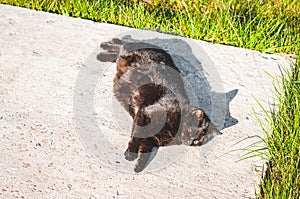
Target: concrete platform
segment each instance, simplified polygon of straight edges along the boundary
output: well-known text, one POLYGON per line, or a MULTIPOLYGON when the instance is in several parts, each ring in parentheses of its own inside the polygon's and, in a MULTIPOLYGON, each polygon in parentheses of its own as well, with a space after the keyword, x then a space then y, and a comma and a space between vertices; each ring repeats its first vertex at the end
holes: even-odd
POLYGON ((278 55, 271 55, 245 49, 215 44, 147 31, 137 30, 115 25, 99 23, 4 5, 0 5, 0 158, 0 196, 7 198, 15 197, 36 198, 192 198, 247 198, 255 196, 255 189, 262 171, 263 160, 256 158, 239 161, 246 152, 235 150, 244 148, 258 141, 257 135, 262 136, 262 132, 254 113, 263 118, 263 113, 256 100, 267 108, 274 103, 272 80, 269 74, 275 77, 280 73, 278 65, 286 66, 288 62, 278 55), (170 53, 181 71, 186 83, 192 104, 204 108, 223 133, 202 147, 174 146, 159 149, 158 154, 144 171, 138 174, 133 172, 134 162, 127 162, 124 158, 123 154, 130 136, 130 118, 112 96, 112 79, 115 72, 115 64, 96 61, 96 54, 100 52, 99 44, 114 37, 145 42, 160 46, 170 53))

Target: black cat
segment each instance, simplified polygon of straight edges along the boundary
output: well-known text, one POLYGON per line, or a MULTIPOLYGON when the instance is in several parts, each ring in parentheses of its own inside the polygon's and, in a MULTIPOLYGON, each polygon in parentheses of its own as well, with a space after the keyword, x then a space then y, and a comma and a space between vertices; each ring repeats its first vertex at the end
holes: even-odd
POLYGON ((121 104, 129 113, 133 120, 133 124, 131 136, 127 149, 125 152, 125 158, 130 161, 139 158, 133 171, 140 172, 145 168, 149 160, 152 151, 154 147, 166 146, 176 144, 183 144, 193 146, 199 146, 204 144, 215 135, 221 134, 214 126, 204 111, 198 108, 190 107, 181 76, 179 71, 169 54, 164 50, 156 46, 140 42, 126 42, 118 39, 114 39, 110 42, 102 42, 101 47, 108 52, 101 52, 97 57, 99 61, 117 62, 117 72, 113 81, 114 82, 113 91, 116 97, 121 104))

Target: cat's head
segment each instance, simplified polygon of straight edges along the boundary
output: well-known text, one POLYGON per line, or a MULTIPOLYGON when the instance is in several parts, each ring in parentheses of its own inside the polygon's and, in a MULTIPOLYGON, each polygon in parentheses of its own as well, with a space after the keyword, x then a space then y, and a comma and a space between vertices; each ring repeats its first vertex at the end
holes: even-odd
POLYGON ((209 118, 202 109, 194 108, 185 114, 184 113, 184 118, 182 118, 181 131, 181 142, 186 145, 195 146, 200 146, 206 143, 212 139, 215 135, 219 135, 223 133, 219 132, 209 118))

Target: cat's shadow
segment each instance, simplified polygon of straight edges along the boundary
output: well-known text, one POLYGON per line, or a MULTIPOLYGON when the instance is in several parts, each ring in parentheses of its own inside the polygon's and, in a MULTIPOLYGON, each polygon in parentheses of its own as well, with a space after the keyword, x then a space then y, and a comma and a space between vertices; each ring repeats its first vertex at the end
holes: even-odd
POLYGON ((178 38, 164 39, 157 38, 153 39, 145 39, 139 40, 135 39, 130 35, 125 35, 120 39, 130 42, 142 42, 158 46, 168 52, 172 57, 184 80, 186 93, 187 93, 190 100, 190 105, 203 109, 216 126, 219 131, 239 123, 237 119, 231 116, 230 111, 230 103, 238 93, 237 88, 228 92, 217 92, 213 90, 223 90, 222 82, 217 70, 213 65, 213 61, 209 59, 209 58, 205 51, 199 47, 199 44, 191 43, 178 38), (197 51, 197 57, 193 52, 197 51), (212 88, 211 84, 215 85, 212 88))

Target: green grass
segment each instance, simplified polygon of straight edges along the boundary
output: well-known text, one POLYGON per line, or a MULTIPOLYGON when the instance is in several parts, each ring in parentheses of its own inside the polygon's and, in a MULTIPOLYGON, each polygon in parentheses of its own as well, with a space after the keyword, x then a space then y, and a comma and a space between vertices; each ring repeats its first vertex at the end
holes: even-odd
POLYGON ((263 106, 262 108, 265 112, 266 118, 266 122, 263 122, 258 118, 263 129, 265 136, 262 140, 268 151, 262 150, 261 152, 260 148, 252 149, 250 154, 256 156, 261 155, 268 158, 267 169, 262 180, 261 179, 260 189, 258 192, 258 198, 296 199, 300 198, 300 107, 299 109, 300 101, 300 64, 298 61, 297 65, 286 71, 283 71, 283 78, 275 83, 278 83, 274 86, 279 105, 270 111, 267 111, 263 106))
POLYGON ((299 48, 300 38, 299 34, 300 25, 299 14, 300 6, 297 0, 289 1, 274 0, 270 1, 258 0, 198 0, 194 1, 172 0, 148 0, 146 4, 145 1, 129 0, 100 0, 96 1, 70 0, 0 0, 0 2, 38 10, 62 14, 68 16, 79 17, 100 22, 104 22, 139 28, 143 28, 163 32, 178 34, 186 37, 224 44, 258 50, 266 52, 296 52, 299 48))
MULTIPOLYGON (((146 1, 128 0, 94 1, 68 0, 26 0, 0 0, 3 3, 75 17, 79 17, 96 21, 152 30, 168 33, 176 34, 187 37, 209 41, 215 43, 225 44, 272 53, 282 53, 289 54, 296 58, 300 53, 300 33, 300 5, 299 0, 272 0, 268 1, 260 0, 197 0, 193 1, 181 0, 150 0, 146 1)), ((266 111, 266 123, 262 123, 262 127, 265 133, 264 143, 267 148, 268 166, 267 171, 261 182, 260 189, 257 194, 257 198, 296 198, 300 198, 300 156, 299 152, 300 144, 299 132, 300 118, 299 104, 300 100, 300 65, 299 61, 286 72, 284 79, 274 88, 278 88, 276 93, 279 105, 270 111, 266 111)))

